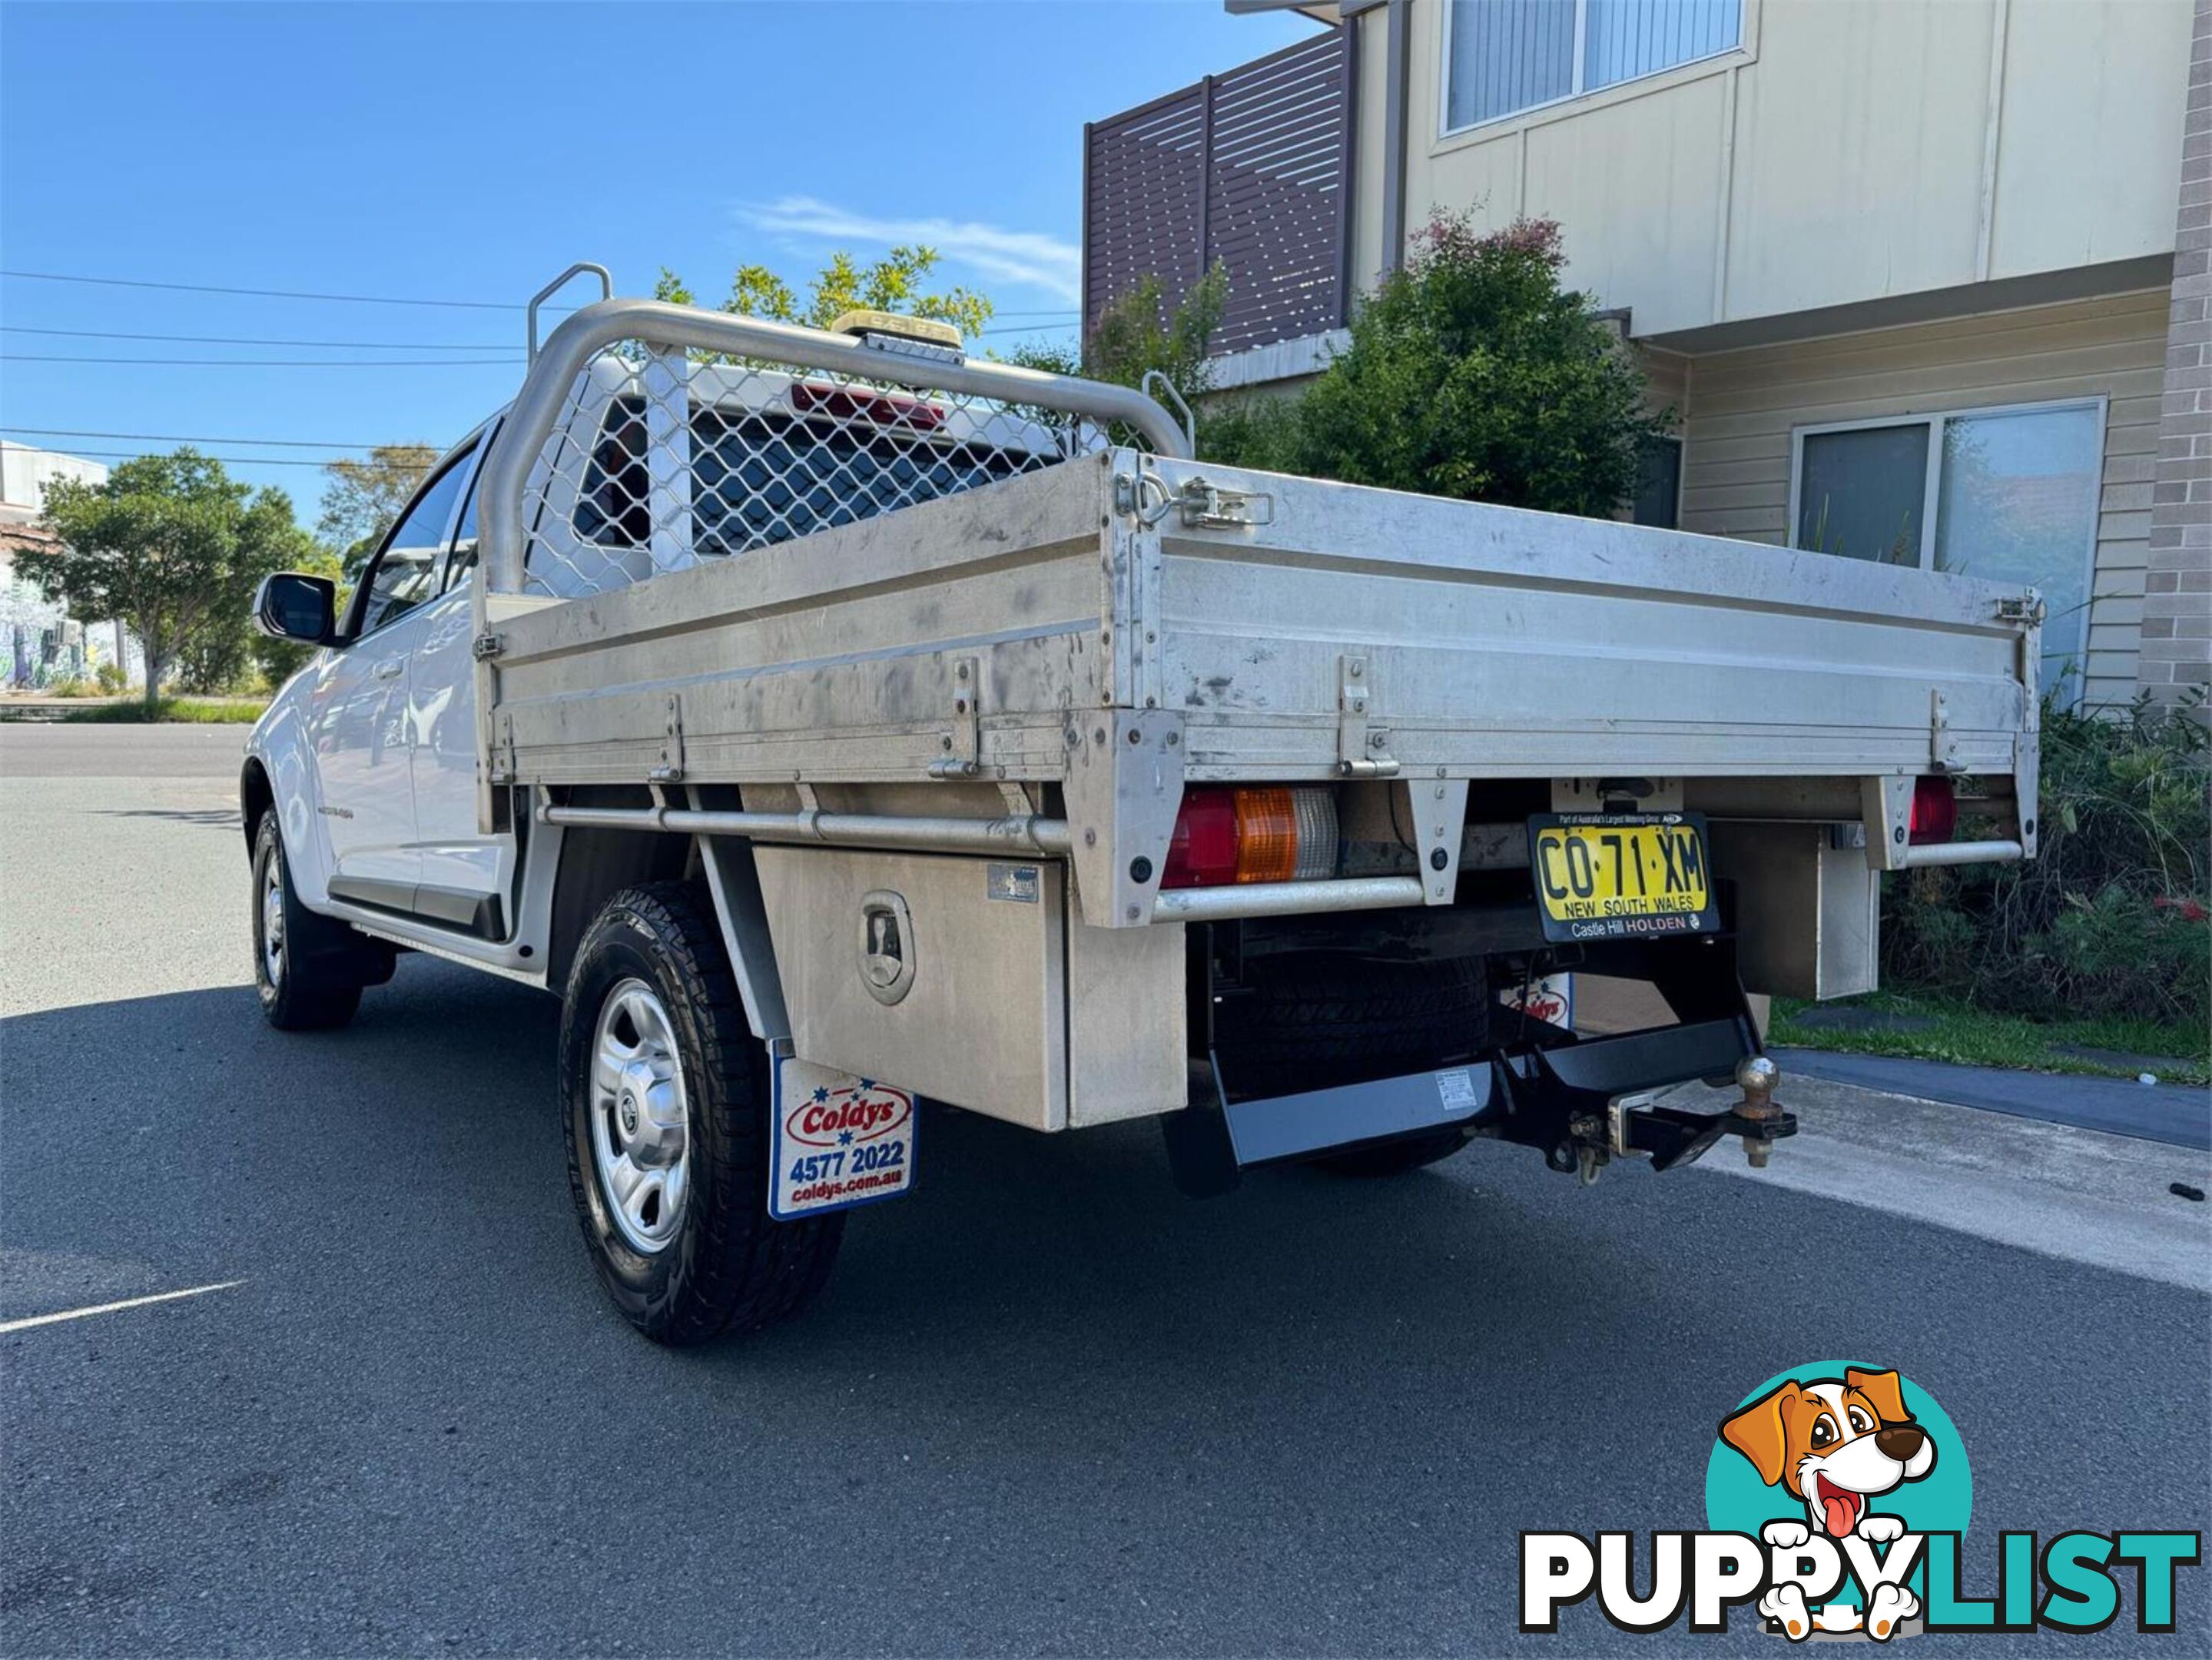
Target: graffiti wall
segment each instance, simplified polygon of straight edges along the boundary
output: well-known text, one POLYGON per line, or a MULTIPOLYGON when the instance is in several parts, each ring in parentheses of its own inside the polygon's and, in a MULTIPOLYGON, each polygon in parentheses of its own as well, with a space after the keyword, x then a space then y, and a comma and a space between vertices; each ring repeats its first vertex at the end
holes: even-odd
POLYGON ((121 635, 122 658, 118 657, 118 631, 112 621, 87 623, 66 616, 64 607, 4 566, 0 566, 0 684, 11 690, 38 690, 72 680, 92 680, 102 665, 121 661, 126 680, 143 680, 143 660, 135 640, 121 635))

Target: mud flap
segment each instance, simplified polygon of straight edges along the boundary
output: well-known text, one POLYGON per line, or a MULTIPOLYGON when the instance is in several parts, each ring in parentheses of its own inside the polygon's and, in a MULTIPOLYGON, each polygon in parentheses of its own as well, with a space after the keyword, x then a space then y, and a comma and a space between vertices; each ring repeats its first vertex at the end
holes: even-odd
POLYGON ((1189 1106, 1161 1119, 1173 1177, 1179 1190, 1192 1197, 1212 1197, 1236 1188, 1243 1170, 1459 1126, 1474 1131, 1492 1114, 1498 1098, 1494 1067, 1484 1062, 1259 1100, 1230 1102, 1222 1087, 1217 1065, 1209 1060, 1192 1063, 1189 1106))

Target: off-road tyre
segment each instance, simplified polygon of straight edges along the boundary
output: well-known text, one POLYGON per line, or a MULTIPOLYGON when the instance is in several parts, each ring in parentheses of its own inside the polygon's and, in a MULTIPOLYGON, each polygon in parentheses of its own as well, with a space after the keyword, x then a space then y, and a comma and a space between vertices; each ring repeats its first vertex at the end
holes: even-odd
MULTIPOLYGON (((1486 964, 1478 958, 1410 961, 1316 952, 1258 958, 1247 964, 1240 987, 1215 1005, 1216 1047, 1226 1083, 1242 1097, 1265 1098, 1437 1068, 1469 1058, 1486 1043, 1492 1018, 1486 964)), ((1340 1173, 1368 1177, 1401 1174, 1446 1158, 1466 1145, 1465 1134, 1454 1129, 1321 1157, 1311 1162, 1340 1173)))
POLYGON ((252 862, 251 914, 255 980, 262 1013, 272 1027, 287 1031, 326 1030, 347 1025, 357 1011, 364 984, 375 982, 380 961, 383 977, 390 976, 390 954, 378 955, 367 940, 344 922, 311 912, 296 897, 275 811, 268 811, 258 822, 252 862), (277 951, 270 951, 268 935, 271 909, 280 916, 277 951))
POLYGON ((1314 1161, 1318 1167, 1343 1176, 1370 1179, 1396 1177, 1439 1162, 1462 1150, 1470 1138, 1457 1129, 1405 1139, 1326 1156, 1314 1161))
POLYGON ((602 1283, 622 1315, 650 1340, 673 1347, 697 1346, 728 1332, 753 1331, 798 1314, 823 1290, 842 1237, 843 1214, 778 1223, 766 1208, 775 1148, 767 1047, 751 1034, 710 903, 701 885, 665 881, 624 889, 606 901, 581 939, 564 998, 559 1044, 559 1085, 573 1201, 586 1246, 602 1283), (612 991, 631 979, 645 982, 667 1013, 684 1085, 689 1165, 683 1217, 676 1236, 649 1255, 633 1248, 615 1225, 593 1152, 592 1069, 599 1018, 612 991))

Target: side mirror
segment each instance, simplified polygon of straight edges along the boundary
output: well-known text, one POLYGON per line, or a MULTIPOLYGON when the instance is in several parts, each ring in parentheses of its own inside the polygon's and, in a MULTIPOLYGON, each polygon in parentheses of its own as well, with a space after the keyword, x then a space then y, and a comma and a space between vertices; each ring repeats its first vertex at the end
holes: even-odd
POLYGON ((336 584, 328 579, 297 572, 276 572, 263 578, 253 602, 253 622, 263 635, 316 645, 331 644, 336 633, 336 584))

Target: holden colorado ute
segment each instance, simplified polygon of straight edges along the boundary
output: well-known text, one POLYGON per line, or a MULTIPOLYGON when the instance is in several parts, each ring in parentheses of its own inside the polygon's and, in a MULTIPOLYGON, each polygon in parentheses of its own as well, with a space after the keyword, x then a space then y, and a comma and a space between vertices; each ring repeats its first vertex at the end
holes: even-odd
POLYGON ((1188 417, 1138 392, 975 359, 945 326, 868 313, 823 331, 611 297, 576 311, 536 350, 517 397, 436 465, 339 611, 330 581, 280 574, 255 599, 260 627, 318 648, 251 734, 241 782, 261 1006, 285 1031, 338 1026, 409 952, 474 966, 560 995, 559 1105, 578 1223, 607 1292, 647 1336, 686 1344, 792 1315, 821 1289, 852 1207, 905 1193, 928 1150, 919 1101, 1073 1137, 1118 1120, 1156 1117, 1172 1178, 1194 1195, 1229 1190, 1247 1168, 1295 1159, 1388 1177, 1497 1137, 1588 1181, 1617 1158, 1677 1165, 1735 1136, 1757 1163, 1791 1132, 1745 990, 1831 997, 1873 985, 1881 872, 2033 855, 2039 602, 2031 591, 1814 553, 1219 466, 1195 460, 1188 417), (1650 982, 1674 1019, 1596 1037, 1549 1019, 1522 988, 1565 970, 1650 982), (1678 1081, 1734 1079, 1741 1095, 1655 1098, 1678 1081), (1960 778, 1978 839, 1956 840, 1960 778))

